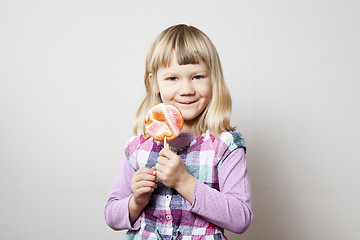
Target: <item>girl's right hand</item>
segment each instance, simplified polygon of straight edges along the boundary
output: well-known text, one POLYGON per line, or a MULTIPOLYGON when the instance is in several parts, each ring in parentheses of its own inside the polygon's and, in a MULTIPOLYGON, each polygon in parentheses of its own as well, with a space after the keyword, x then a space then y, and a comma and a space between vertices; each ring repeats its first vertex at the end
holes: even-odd
POLYGON ((131 189, 133 194, 132 198, 133 201, 138 207, 143 208, 147 205, 150 199, 152 193, 157 186, 156 184, 158 180, 155 174, 156 172, 156 168, 154 167, 152 168, 141 168, 134 174, 132 179, 131 182, 131 189))

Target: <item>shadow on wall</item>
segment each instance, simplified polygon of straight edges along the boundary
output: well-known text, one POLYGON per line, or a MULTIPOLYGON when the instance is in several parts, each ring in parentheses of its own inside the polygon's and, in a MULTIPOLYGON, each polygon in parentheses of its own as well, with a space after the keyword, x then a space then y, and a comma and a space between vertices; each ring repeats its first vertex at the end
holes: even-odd
MULTIPOLYGON (((226 234, 229 240, 236 240, 240 239, 253 240, 285 240, 310 239, 308 235, 311 229, 307 229, 304 234, 304 218, 308 217, 305 212, 300 212, 302 208, 306 209, 306 204, 310 204, 309 200, 306 200, 307 193, 300 188, 297 188, 293 183, 300 180, 296 179, 296 175, 291 173, 296 169, 296 159, 289 154, 288 147, 288 143, 274 140, 270 143, 265 139, 270 139, 264 130, 262 137, 253 146, 249 146, 250 150, 247 155, 247 161, 252 185, 254 218, 248 230, 244 233, 240 235, 227 231, 226 234)), ((275 138, 273 134, 271 139, 281 139, 281 136, 275 138)))

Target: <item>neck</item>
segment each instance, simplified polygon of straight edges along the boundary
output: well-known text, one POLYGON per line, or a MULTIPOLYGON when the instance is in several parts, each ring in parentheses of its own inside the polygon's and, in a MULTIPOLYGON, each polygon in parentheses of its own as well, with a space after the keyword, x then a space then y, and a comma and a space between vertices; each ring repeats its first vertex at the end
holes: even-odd
POLYGON ((194 119, 190 120, 185 120, 184 123, 183 127, 181 131, 181 133, 185 133, 194 132, 194 127, 196 123, 196 120, 194 119))

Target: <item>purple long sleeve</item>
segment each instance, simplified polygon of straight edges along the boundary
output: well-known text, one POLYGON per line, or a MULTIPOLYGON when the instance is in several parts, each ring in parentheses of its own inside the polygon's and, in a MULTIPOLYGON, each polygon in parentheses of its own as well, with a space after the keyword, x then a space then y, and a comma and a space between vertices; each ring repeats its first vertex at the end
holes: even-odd
POLYGON ((124 156, 121 171, 120 171, 112 188, 110 196, 104 210, 106 223, 113 229, 116 230, 129 229, 131 230, 138 229, 140 226, 139 218, 132 226, 129 218, 129 211, 128 204, 129 200, 132 195, 131 186, 130 182, 135 172, 134 170, 124 156))
POLYGON ((190 210, 218 226, 237 233, 242 233, 247 229, 252 219, 252 213, 251 209, 252 205, 252 199, 250 183, 246 165, 245 153, 243 148, 237 148, 225 160, 219 170, 219 182, 220 192, 212 188, 197 180, 194 194, 195 194, 194 202, 190 210))

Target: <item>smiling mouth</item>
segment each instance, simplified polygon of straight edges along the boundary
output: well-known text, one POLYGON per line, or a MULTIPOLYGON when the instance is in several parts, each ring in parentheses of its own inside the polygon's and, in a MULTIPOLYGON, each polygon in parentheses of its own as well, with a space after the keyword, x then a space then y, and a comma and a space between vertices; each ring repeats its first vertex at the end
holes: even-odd
POLYGON ((191 101, 179 102, 179 104, 185 105, 189 105, 194 103, 198 101, 196 99, 195 101, 191 101))

